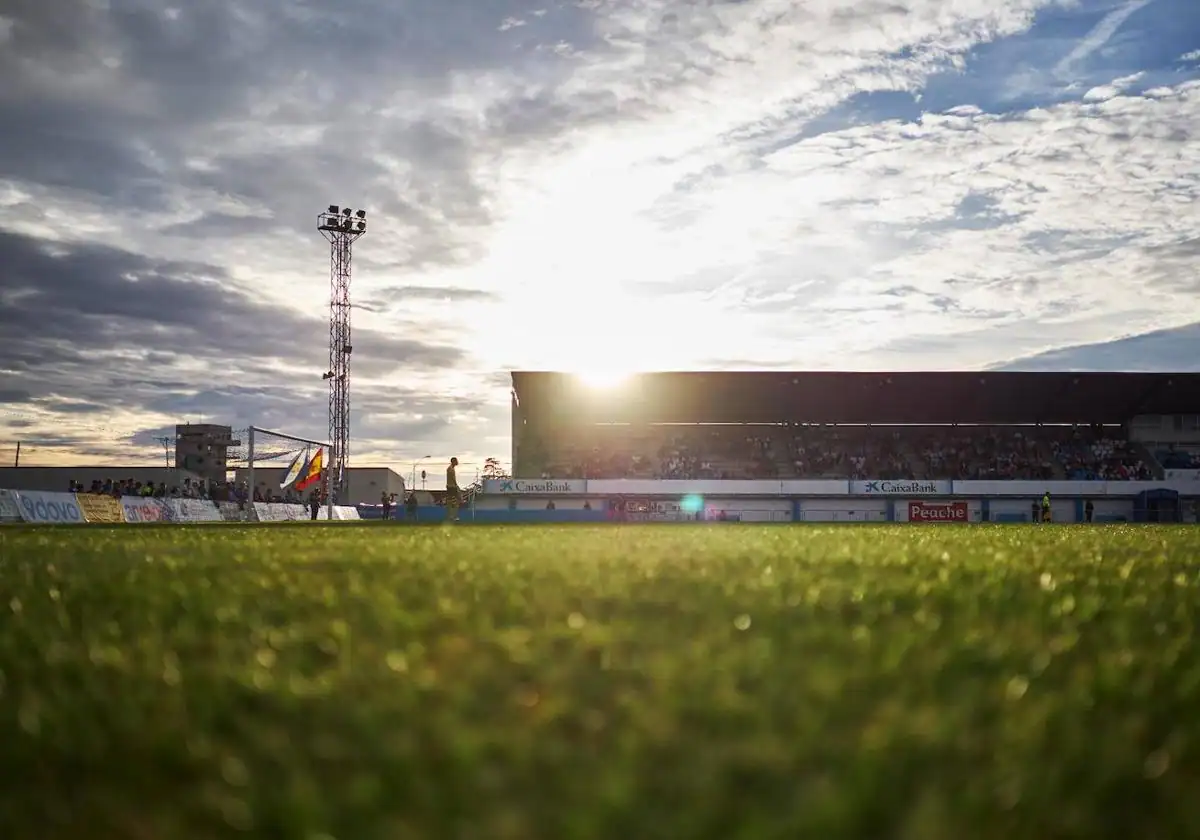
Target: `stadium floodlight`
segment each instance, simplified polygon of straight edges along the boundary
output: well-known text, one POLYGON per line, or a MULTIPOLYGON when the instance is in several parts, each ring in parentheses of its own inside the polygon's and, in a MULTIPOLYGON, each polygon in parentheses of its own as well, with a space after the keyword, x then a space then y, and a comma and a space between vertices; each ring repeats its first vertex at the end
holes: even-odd
POLYGON ((346 490, 349 443, 350 402, 349 398, 351 343, 350 311, 352 307, 349 292, 353 243, 366 233, 365 210, 330 203, 325 212, 318 215, 317 228, 330 244, 330 308, 329 331, 329 368, 322 378, 329 383, 329 439, 331 446, 331 461, 328 473, 330 497, 343 498, 346 490))

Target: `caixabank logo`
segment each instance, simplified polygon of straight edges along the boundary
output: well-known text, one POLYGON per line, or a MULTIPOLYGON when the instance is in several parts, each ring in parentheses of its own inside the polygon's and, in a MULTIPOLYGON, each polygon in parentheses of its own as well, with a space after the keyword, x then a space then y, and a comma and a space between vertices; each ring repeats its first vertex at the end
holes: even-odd
POLYGON ((874 480, 864 482, 862 486, 862 492, 869 494, 938 494, 941 488, 937 481, 927 481, 911 480, 905 481, 874 480))
POLYGON ((575 490, 574 483, 570 481, 540 480, 502 479, 499 484, 498 493, 569 493, 575 490))

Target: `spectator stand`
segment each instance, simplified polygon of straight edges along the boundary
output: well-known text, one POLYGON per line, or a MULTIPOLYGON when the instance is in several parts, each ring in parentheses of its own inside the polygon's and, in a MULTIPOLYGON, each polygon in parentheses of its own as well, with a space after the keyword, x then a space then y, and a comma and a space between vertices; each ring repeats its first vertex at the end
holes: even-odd
POLYGON ((1159 479, 1153 459, 1125 438, 1125 425, 1139 413, 1183 413, 1200 410, 1200 374, 954 373, 660 373, 640 375, 617 391, 593 392, 566 373, 513 373, 515 428, 521 430, 513 458, 516 473, 549 478, 625 479, 838 479, 1103 480, 1159 479), (524 463, 521 452, 543 452, 541 463, 524 463))

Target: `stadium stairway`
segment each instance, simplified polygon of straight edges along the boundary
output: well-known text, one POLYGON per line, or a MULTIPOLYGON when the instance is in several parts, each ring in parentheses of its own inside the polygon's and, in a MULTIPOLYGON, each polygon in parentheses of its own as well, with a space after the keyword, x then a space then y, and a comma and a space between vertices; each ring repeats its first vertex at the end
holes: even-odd
POLYGON ((1165 470, 1163 466, 1156 457, 1152 449, 1141 443, 1131 441, 1129 445, 1133 454, 1147 464, 1151 470, 1155 479, 1165 479, 1165 470))
POLYGON ((1067 477, 1065 468, 1056 456, 1052 446, 1049 442, 1043 441, 1038 443, 1037 452, 1038 457, 1045 463, 1050 465, 1052 472, 1052 476, 1054 480, 1066 480, 1067 477))
POLYGON ((899 453, 904 460, 910 472, 914 479, 922 480, 928 478, 928 467, 924 459, 909 442, 902 439, 897 446, 899 453))

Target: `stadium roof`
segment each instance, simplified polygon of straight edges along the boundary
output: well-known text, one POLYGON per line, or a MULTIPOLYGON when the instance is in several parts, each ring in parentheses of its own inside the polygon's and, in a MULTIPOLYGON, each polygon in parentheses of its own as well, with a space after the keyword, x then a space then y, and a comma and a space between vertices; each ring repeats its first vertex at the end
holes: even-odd
POLYGON ((538 419, 566 415, 592 422, 724 423, 944 424, 949 423, 1044 424, 1120 424, 1139 414, 1200 414, 1200 373, 971 372, 661 372, 640 374, 608 389, 590 387, 573 374, 554 372, 513 372, 512 385, 524 416, 538 419))

